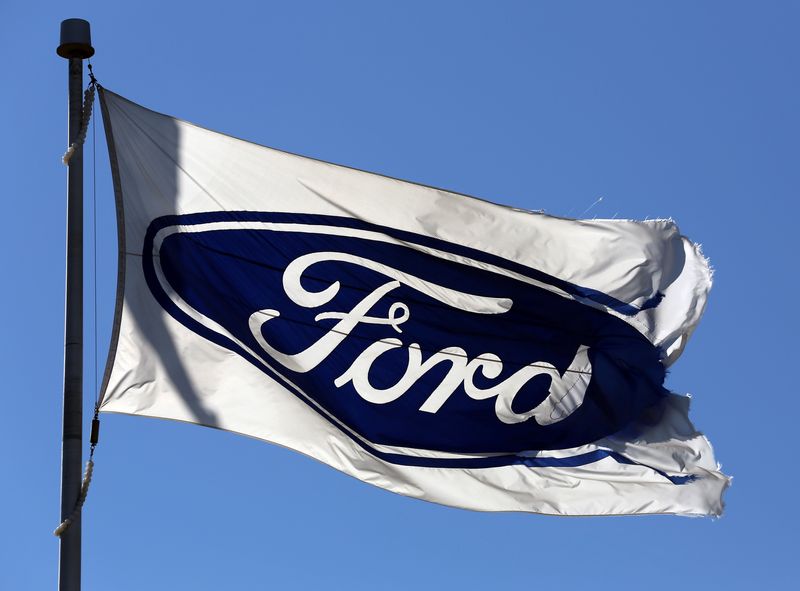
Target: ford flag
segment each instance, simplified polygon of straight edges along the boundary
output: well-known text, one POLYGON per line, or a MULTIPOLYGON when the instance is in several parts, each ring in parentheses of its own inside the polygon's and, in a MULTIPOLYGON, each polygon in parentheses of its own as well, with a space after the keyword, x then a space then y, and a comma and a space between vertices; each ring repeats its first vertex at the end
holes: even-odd
POLYGON ((666 368, 679 356, 702 314, 711 282, 707 262, 671 221, 570 220, 504 207, 470 197, 314 160, 239 140, 146 109, 108 91, 100 91, 118 209, 120 250, 117 310, 101 405, 103 411, 182 420, 245 434, 295 449, 357 478, 401 494, 469 509, 575 515, 650 513, 719 515, 728 480, 720 471, 708 442, 688 421, 688 398, 667 392, 663 385, 666 368))

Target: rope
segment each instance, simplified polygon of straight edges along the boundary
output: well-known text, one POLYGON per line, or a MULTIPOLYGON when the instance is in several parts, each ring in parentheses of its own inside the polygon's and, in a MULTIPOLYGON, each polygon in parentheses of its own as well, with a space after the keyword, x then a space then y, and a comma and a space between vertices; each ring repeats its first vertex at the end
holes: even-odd
POLYGON ((70 160, 74 154, 78 147, 82 146, 85 141, 88 129, 88 126, 92 111, 92 106, 94 98, 96 82, 92 75, 92 80, 89 85, 84 94, 84 98, 82 112, 81 126, 75 141, 69 147, 63 156, 62 161, 64 165, 68 165, 70 160))
MULTIPOLYGON (((93 237, 95 242, 94 253, 95 282, 94 287, 94 327, 95 333, 94 370, 96 397, 94 414, 91 427, 90 444, 90 452, 82 480, 79 494, 71 514, 63 520, 53 532, 56 537, 61 537, 74 521, 79 518, 87 497, 93 474, 94 466, 93 458, 99 438, 99 393, 97 393, 97 347, 96 262, 96 197, 95 126, 92 125, 93 139, 92 143, 93 151, 93 222, 94 228, 93 237)), ((67 165, 78 147, 82 146, 85 141, 91 117, 96 86, 100 86, 93 73, 91 61, 88 66, 90 79, 90 83, 85 92, 82 110, 81 126, 75 142, 72 143, 62 158, 62 162, 67 165)))
POLYGON ((60 537, 80 515, 83 506, 86 500, 93 473, 94 465, 93 458, 99 438, 99 429, 100 425, 99 416, 99 405, 96 405, 91 426, 90 443, 90 452, 81 484, 80 492, 73 510, 67 518, 65 518, 53 532, 56 537, 60 537))
POLYGON ((90 452, 81 484, 80 492, 73 510, 67 518, 65 518, 53 532, 56 537, 60 537, 80 515, 83 506, 86 500, 93 473, 94 465, 93 458, 99 438, 99 408, 96 404, 91 427, 90 444, 90 452))
POLYGON ((53 532, 56 537, 60 537, 69 527, 75 519, 79 517, 87 496, 92 477, 94 467, 94 463, 91 454, 90 458, 87 462, 80 489, 80 493, 75 506, 71 514, 61 522, 57 528, 53 532))

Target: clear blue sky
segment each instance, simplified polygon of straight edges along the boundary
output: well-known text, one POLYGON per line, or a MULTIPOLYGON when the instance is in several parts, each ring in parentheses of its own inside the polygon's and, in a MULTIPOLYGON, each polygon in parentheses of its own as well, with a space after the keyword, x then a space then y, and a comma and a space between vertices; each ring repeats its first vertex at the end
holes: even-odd
MULTIPOLYGON (((702 244, 716 271, 710 304, 697 332, 667 379, 672 390, 693 393, 693 421, 710 437, 726 472, 735 476, 721 520, 670 517, 572 518, 473 513, 391 495, 290 451, 243 437, 190 425, 115 415, 104 417, 95 478, 84 515, 84 588, 88 590, 195 589, 558 589, 791 588, 796 560, 798 473, 794 463, 800 406, 796 381, 798 318, 790 299, 800 291, 796 262, 800 147, 799 4, 792 2, 419 2, 185 2, 5 2, 0 10, 0 49, 6 61, 0 109, 7 121, 0 143, 5 228, 0 237, 4 425, 0 458, 0 588, 17 591, 55 588, 58 544, 51 532, 58 522, 63 325, 65 169, 59 162, 66 145, 66 63, 55 55, 60 20, 78 16, 92 21, 96 72, 103 85, 146 106, 243 138, 324 159, 560 215, 579 216, 601 196, 588 217, 673 217, 689 237, 702 244)), ((111 324, 116 251, 112 191, 102 127, 98 127, 97 165, 99 358, 102 367, 111 324)), ((86 414, 93 398, 92 307, 87 308, 86 414)), ((91 140, 87 146, 87 204, 92 197, 91 140)), ((87 246, 87 282, 92 279, 91 241, 87 246)))

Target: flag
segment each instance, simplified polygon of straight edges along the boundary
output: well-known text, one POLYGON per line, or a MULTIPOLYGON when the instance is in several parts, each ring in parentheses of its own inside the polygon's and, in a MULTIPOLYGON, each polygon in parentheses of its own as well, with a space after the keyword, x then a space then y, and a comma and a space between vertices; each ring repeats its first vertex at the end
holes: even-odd
POLYGON ((728 479, 720 472, 709 443, 688 420, 688 399, 664 389, 665 369, 679 357, 701 316, 711 284, 710 268, 697 246, 681 235, 673 221, 572 220, 511 208, 459 194, 308 158, 237 139, 146 109, 106 89, 100 93, 114 182, 119 226, 119 281, 112 341, 101 396, 101 411, 180 420, 240 433, 292 448, 361 480, 403 495, 467 509, 573 515, 656 513, 719 515, 728 479))

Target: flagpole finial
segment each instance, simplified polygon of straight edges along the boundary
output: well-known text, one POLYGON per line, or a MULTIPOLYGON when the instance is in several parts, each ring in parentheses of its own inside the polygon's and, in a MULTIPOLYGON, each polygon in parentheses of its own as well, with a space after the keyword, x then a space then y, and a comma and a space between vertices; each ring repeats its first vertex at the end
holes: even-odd
POLYGON ((94 55, 95 51, 91 44, 90 23, 84 19, 72 18, 61 21, 60 44, 56 50, 58 55, 64 58, 70 59, 74 58, 85 59, 94 55))

